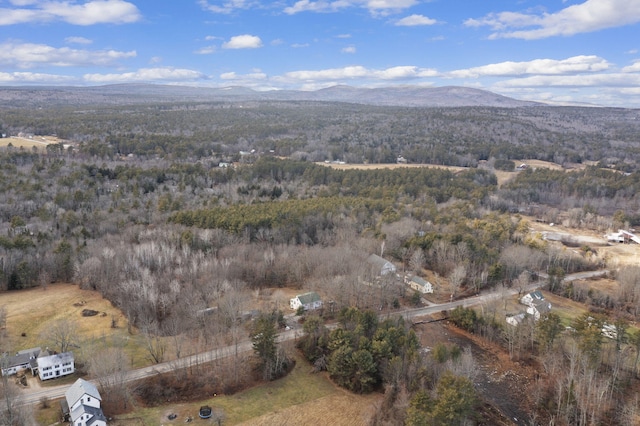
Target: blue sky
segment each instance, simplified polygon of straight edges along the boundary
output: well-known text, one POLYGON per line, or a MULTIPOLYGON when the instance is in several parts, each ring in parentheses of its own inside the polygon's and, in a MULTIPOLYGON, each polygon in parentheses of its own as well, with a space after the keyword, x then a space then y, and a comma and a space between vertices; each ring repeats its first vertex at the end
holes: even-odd
POLYGON ((33 85, 97 85, 139 82, 213 87, 244 86, 258 90, 279 89, 313 90, 338 84, 367 87, 402 85, 441 86, 458 85, 484 89, 516 98, 553 102, 582 102, 602 105, 640 108, 640 0, 456 0, 278 0, 272 1, 224 0, 0 0, 0 86, 33 85))

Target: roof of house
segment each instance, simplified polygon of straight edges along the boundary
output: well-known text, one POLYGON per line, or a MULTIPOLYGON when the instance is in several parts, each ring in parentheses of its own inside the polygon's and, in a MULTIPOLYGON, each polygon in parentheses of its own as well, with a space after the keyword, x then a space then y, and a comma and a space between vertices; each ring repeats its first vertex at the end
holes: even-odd
POLYGON ((532 304, 539 313, 542 314, 549 312, 551 309, 551 304, 547 302, 544 300, 535 300, 532 304))
POLYGON ((8 368, 30 364, 31 359, 37 358, 41 351, 40 347, 35 348, 27 349, 17 352, 15 356, 6 356, 6 361, 4 364, 3 368, 8 368))
POLYGON ((64 352, 64 353, 49 355, 39 356, 37 359, 39 369, 40 368, 48 367, 50 366, 59 365, 68 362, 73 362, 74 360, 73 352, 64 352))
POLYGON ((65 392, 65 397, 67 401, 69 406, 73 406, 77 401, 81 399, 83 395, 87 395, 95 398, 101 400, 100 395, 95 385, 90 382, 80 378, 65 392))
POLYGON ((90 416, 89 420, 84 423, 86 426, 90 426, 101 420, 106 423, 106 418, 101 408, 97 408, 92 406, 81 404, 75 409, 70 413, 72 422, 78 419, 85 414, 89 414, 90 416))
POLYGON ((410 281, 417 284, 422 287, 427 287, 431 285, 431 283, 418 276, 413 276, 410 281))
POLYGON ((321 300, 320 296, 315 292, 310 292, 302 294, 296 296, 302 305, 305 305, 311 303, 317 302, 321 300))
POLYGON ((508 323, 514 323, 519 324, 524 321, 525 317, 526 317, 526 313, 519 313, 517 314, 512 315, 508 315, 507 314, 506 319, 508 323))
POLYGON ((544 300, 544 297, 540 291, 537 290, 530 293, 529 294, 530 297, 534 300, 544 300))
POLYGON ((388 265, 394 266, 391 262, 375 254, 372 254, 366 259, 367 263, 377 267, 382 268, 388 265))

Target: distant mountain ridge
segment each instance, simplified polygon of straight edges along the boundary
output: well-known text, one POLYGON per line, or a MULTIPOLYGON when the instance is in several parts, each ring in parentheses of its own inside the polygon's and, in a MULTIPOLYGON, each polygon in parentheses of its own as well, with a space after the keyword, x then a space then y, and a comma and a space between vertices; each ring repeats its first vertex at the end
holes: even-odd
POLYGON ((458 86, 434 87, 404 86, 394 86, 378 88, 363 88, 341 85, 313 91, 280 90, 266 91, 257 91, 246 87, 234 86, 219 88, 207 88, 187 86, 143 84, 116 84, 101 86, 79 87, 52 87, 38 86, 0 87, 0 102, 7 106, 49 105, 126 104, 152 102, 213 102, 218 101, 235 102, 258 101, 307 101, 340 102, 387 106, 432 107, 453 107, 476 106, 511 108, 544 105, 540 103, 519 100, 496 94, 490 91, 458 86))

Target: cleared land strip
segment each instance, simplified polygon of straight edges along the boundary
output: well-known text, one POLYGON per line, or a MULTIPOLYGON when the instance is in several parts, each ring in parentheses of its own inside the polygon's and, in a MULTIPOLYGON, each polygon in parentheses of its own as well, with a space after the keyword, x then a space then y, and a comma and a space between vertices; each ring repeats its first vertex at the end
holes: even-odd
MULTIPOLYGON (((170 361, 165 362, 129 371, 126 375, 125 382, 131 382, 144 379, 155 375, 210 362, 219 359, 232 356, 238 353, 244 353, 252 350, 252 343, 249 339, 238 343, 237 347, 232 345, 170 361)), ((400 315, 407 320, 418 317, 453 309, 458 306, 469 307, 486 303, 501 297, 510 296, 518 293, 517 289, 511 288, 506 293, 495 291, 468 298, 446 303, 431 305, 427 307, 409 309, 395 312, 382 314, 381 318, 385 318, 400 315)), ((25 389, 19 399, 19 404, 28 405, 37 403, 44 399, 57 399, 63 397, 70 385, 62 385, 58 386, 43 388, 36 390, 25 389)), ((588 278, 607 274, 606 270, 570 274, 565 277, 565 281, 588 278)), ((295 329, 279 333, 278 342, 293 340, 301 336, 301 330, 295 329)), ((542 286, 545 281, 539 281, 527 287, 526 291, 532 291, 542 286)), ((543 279, 545 274, 539 274, 543 279)), ((327 327, 335 328, 335 325, 327 327)))

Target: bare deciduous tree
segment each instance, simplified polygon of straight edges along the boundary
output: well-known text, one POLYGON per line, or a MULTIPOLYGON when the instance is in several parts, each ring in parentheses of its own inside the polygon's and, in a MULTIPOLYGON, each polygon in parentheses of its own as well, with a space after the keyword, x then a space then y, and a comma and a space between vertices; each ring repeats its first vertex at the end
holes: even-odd
POLYGON ((454 297, 459 290, 462 284, 466 278, 467 272, 467 268, 464 264, 460 264, 455 266, 449 276, 449 283, 451 288, 451 292, 454 297))
POLYGON ((76 347, 78 344, 78 335, 76 323, 68 319, 62 319, 56 321, 44 331, 43 336, 45 340, 50 342, 52 347, 59 348, 59 351, 63 353, 69 351, 72 347, 76 347))
POLYGON ((102 398, 105 404, 111 404, 119 409, 126 410, 128 405, 130 396, 128 390, 126 377, 130 367, 129 359, 123 349, 119 347, 110 347, 97 350, 89 360, 90 365, 89 370, 90 374, 94 377, 98 384, 102 398))

